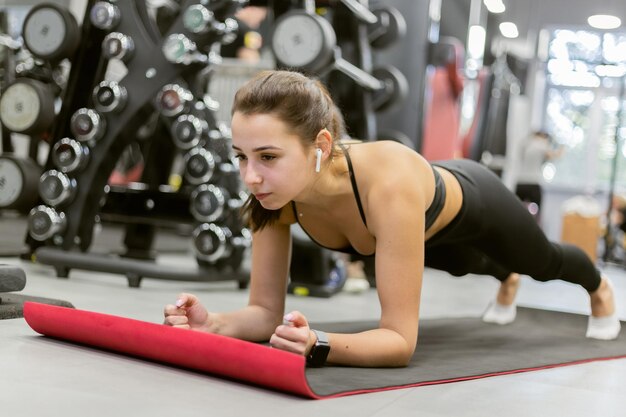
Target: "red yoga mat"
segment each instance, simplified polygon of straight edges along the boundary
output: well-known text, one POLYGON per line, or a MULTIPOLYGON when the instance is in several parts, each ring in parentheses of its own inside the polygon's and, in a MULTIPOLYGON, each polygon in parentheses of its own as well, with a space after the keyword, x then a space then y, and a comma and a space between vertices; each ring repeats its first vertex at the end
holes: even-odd
POLYGON ((24 308, 24 317, 31 328, 42 335, 123 353, 130 355, 243 381, 311 398, 321 398, 309 388, 305 375, 305 358, 299 355, 254 343, 219 335, 193 331, 111 315, 26 301, 24 308))
MULTIPOLYGON (((24 307, 24 316, 29 325, 36 331, 47 336, 92 346, 224 377, 309 398, 319 399, 401 388, 456 382, 585 363, 593 361, 626 358, 626 331, 615 341, 602 341, 584 338, 587 317, 582 315, 518 307, 517 320, 506 327, 484 323, 479 317, 430 319, 420 322, 420 343, 409 365, 402 368, 365 368, 338 366, 306 368, 304 357, 262 345, 217 335, 174 328, 168 326, 104 314, 42 304, 27 302, 24 307)), ((319 328, 330 332, 355 333, 376 327, 376 323, 368 322, 322 323, 319 328)))

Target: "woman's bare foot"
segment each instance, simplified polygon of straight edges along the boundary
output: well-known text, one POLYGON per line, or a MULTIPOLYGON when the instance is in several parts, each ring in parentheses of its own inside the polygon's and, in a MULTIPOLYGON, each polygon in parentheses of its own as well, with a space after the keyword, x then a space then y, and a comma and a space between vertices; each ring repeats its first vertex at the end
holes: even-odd
POLYGON ((497 294, 496 300, 498 304, 505 306, 511 305, 514 303, 516 296, 520 283, 520 277, 518 273, 511 273, 506 280, 501 282, 500 287, 497 294))

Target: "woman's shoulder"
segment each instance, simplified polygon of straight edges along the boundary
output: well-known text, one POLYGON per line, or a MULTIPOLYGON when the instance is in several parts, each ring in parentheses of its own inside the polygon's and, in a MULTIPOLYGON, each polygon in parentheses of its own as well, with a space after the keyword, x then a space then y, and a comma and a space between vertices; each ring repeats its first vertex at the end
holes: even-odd
POLYGON ((354 151, 349 154, 354 156, 355 174, 367 206, 368 222, 372 227, 384 225, 398 216, 403 216, 414 212, 414 208, 424 205, 426 201, 432 200, 435 184, 433 170, 429 162, 414 150, 400 143, 392 141, 376 141, 353 146, 354 151))
POLYGON ((353 159, 357 159, 357 164, 361 167, 360 171, 365 170, 366 172, 376 176, 384 172, 386 177, 397 175, 403 175, 405 170, 409 170, 413 172, 419 172, 424 169, 430 169, 430 164, 416 151, 401 143, 389 140, 382 141, 364 142, 352 145, 350 149, 351 156, 354 155, 353 159))

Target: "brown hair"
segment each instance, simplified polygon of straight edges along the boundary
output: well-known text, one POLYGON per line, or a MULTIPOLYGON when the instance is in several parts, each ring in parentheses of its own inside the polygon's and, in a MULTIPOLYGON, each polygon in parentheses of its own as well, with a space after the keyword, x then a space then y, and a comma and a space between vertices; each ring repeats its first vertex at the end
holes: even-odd
MULTIPOLYGON (((232 114, 239 112, 245 115, 258 114, 270 114, 278 118, 290 128, 301 140, 303 146, 308 147, 313 146, 319 132, 323 129, 328 130, 333 138, 338 140, 347 135, 341 113, 334 103, 328 91, 321 82, 307 77, 300 73, 289 71, 263 71, 250 80, 237 91, 232 108, 232 114)), ((253 231, 259 230, 277 220, 280 215, 280 210, 266 210, 252 194, 248 199, 242 208, 242 214, 253 231)), ((333 153, 341 152, 333 143, 333 153)))

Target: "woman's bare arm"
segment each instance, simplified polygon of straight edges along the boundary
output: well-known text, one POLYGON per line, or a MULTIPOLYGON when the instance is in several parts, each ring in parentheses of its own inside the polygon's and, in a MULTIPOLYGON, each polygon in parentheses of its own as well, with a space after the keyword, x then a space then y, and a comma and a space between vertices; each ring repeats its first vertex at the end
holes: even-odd
POLYGON ((178 304, 165 306, 165 323, 174 326, 220 334, 251 341, 267 341, 281 322, 283 317, 291 246, 290 225, 283 223, 277 223, 253 234, 252 249, 252 260, 249 303, 246 307, 231 312, 221 313, 208 312, 196 297, 189 294, 180 294, 178 304))
POLYGON ((423 258, 424 246, 424 200, 418 187, 409 187, 401 193, 395 192, 393 187, 381 183, 379 187, 370 191, 368 225, 376 236, 376 282, 381 308, 381 317, 379 328, 356 334, 329 334, 331 349, 327 362, 357 366, 405 366, 412 356, 416 346, 418 329, 419 309, 424 262, 423 258))

